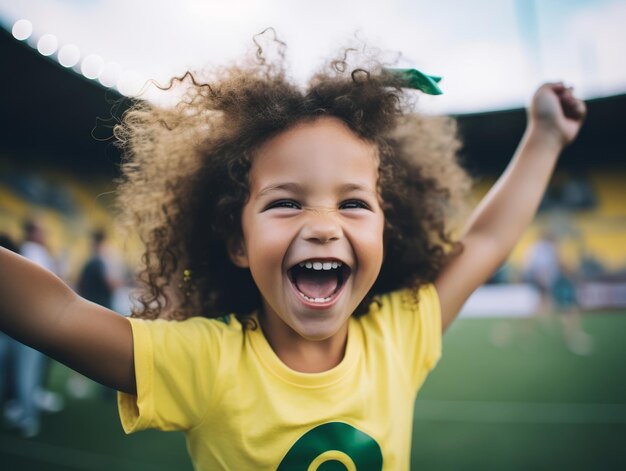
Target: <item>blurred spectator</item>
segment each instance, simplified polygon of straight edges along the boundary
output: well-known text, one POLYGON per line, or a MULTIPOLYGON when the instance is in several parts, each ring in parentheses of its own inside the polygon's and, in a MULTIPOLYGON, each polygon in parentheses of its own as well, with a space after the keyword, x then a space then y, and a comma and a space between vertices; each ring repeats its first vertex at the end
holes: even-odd
POLYGON ((548 312, 552 309, 551 289, 559 276, 559 260, 558 251, 555 238, 550 232, 544 231, 538 241, 537 240, 530 248, 526 257, 524 269, 524 280, 532 285, 538 290, 540 297, 539 313, 544 314, 548 312))
MULTIPOLYGON (((53 412, 60 410, 63 406, 62 398, 58 394, 44 390, 42 386, 49 360, 40 352, 16 341, 11 340, 8 348, 14 352, 12 370, 14 375, 15 393, 15 399, 7 403, 4 409, 5 418, 9 425, 18 428, 25 438, 35 437, 40 431, 40 413, 41 409, 53 412)), ((23 226, 25 237, 19 253, 23 256, 52 272, 56 272, 56 265, 45 244, 45 233, 41 225, 33 220, 29 220, 23 226)))
POLYGON ((571 211, 576 211, 594 209, 597 205, 597 198, 594 190, 588 178, 583 174, 576 172, 563 181, 559 182, 553 182, 547 190, 541 203, 541 210, 552 210, 557 209, 571 211))
POLYGON ((574 175, 563 185, 561 197, 562 203, 567 209, 576 209, 581 210, 594 208, 597 204, 595 193, 588 179, 581 175, 574 175))
POLYGON ((581 275, 584 280, 593 280, 598 279, 605 275, 607 271, 606 270, 600 261, 587 251, 583 245, 580 250, 580 265, 579 270, 581 275))
POLYGON ((24 235, 24 240, 20 248, 20 254, 37 264, 55 273, 57 272, 57 265, 47 249, 45 241, 45 232, 42 226, 37 222, 33 220, 29 220, 23 225, 24 235))
MULTIPOLYGON (((0 331, 0 406, 3 406, 10 398, 14 397, 15 389, 12 360, 14 341, 8 336, 0 331)), ((18 247, 8 235, 4 234, 0 234, 0 246, 12 251, 18 254, 18 247)))
POLYGON ((92 235, 92 248, 91 255, 81 270, 77 287, 79 294, 85 298, 109 309, 113 308, 113 296, 116 289, 122 285, 122 279, 116 266, 116 261, 112 258, 112 254, 107 253, 105 246, 106 236, 104 230, 97 230, 92 235))
POLYGON ((561 259, 555 237, 550 232, 544 232, 541 237, 530 249, 526 261, 524 279, 536 287, 540 295, 540 303, 538 309, 538 314, 544 316, 554 313, 560 315, 560 323, 566 345, 571 352, 580 355, 586 355, 591 353, 593 348, 593 340, 582 328, 580 307, 578 302, 576 278, 572 272, 565 266, 561 259))
POLYGON ((551 290, 554 303, 555 311, 559 315, 565 342, 570 351, 578 355, 587 355, 591 353, 593 349, 593 339, 583 330, 580 306, 578 300, 576 280, 574 274, 569 271, 563 264, 560 264, 559 274, 551 290))
MULTIPOLYGON (((110 309, 115 309, 114 296, 118 288, 123 287, 123 278, 120 264, 115 253, 106 247, 106 233, 100 229, 92 233, 91 255, 82 268, 77 285, 77 291, 83 297, 95 303, 110 309)), ((69 394, 74 397, 81 398, 87 397, 90 393, 92 383, 80 374, 72 372, 68 380, 67 389, 69 394)), ((112 389, 104 388, 102 396, 106 399, 115 401, 116 393, 112 389)))

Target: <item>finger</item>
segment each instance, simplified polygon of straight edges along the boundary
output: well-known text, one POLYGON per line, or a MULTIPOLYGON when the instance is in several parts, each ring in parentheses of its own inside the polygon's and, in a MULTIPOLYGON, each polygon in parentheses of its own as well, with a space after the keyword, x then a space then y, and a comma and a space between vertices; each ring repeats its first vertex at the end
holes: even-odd
POLYGON ((584 118, 586 114, 586 106, 583 101, 572 98, 571 100, 567 99, 563 101, 563 110, 566 117, 571 119, 580 120, 584 118))
POLYGON ((560 98, 573 97, 573 87, 571 86, 566 86, 565 84, 561 83, 560 82, 560 86, 555 88, 554 89, 555 92, 560 98))
POLYGON ((575 87, 572 86, 568 86, 566 90, 565 98, 572 109, 574 114, 578 117, 584 117, 586 113, 586 107, 585 102, 581 100, 576 98, 573 92, 575 87))
POLYGON ((580 117, 581 118, 585 118, 587 113, 587 108, 585 102, 581 100, 576 100, 576 111, 580 117))
POLYGON ((567 104, 573 105, 578 101, 574 95, 572 94, 571 89, 569 89, 565 91, 560 95, 560 99, 564 102, 569 103, 567 104))
POLYGON ((559 94, 563 92, 566 88, 564 83, 562 82, 554 82, 545 84, 555 92, 559 94))
POLYGON ((580 100, 575 97, 573 92, 575 87, 571 86, 567 86, 563 85, 563 87, 555 90, 562 104, 566 116, 573 119, 579 119, 585 115, 586 111, 586 107, 583 101, 580 100))

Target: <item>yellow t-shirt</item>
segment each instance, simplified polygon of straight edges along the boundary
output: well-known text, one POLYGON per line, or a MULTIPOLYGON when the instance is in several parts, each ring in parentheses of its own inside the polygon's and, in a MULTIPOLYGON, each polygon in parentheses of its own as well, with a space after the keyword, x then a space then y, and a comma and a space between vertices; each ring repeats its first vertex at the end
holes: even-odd
POLYGON ((440 357, 441 345, 440 307, 434 286, 428 285, 419 290, 419 303, 408 289, 382 296, 380 306, 373 305, 369 313, 359 318, 350 318, 345 356, 339 365, 326 372, 311 374, 292 371, 274 353, 260 329, 243 331, 233 315, 227 321, 194 317, 181 322, 130 320, 133 330, 137 396, 119 394, 119 411, 124 430, 129 433, 148 428, 185 431, 191 457, 196 470, 316 470, 323 462, 338 461, 348 470, 407 470, 409 466, 414 400, 419 388, 440 357))

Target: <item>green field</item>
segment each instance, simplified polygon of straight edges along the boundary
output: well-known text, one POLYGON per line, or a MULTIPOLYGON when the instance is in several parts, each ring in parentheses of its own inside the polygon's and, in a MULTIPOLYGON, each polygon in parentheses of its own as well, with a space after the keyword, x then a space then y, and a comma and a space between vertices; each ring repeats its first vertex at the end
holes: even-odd
MULTIPOLYGON (((458 321, 445 336, 443 358, 422 389, 416 405, 412 460, 414 470, 513 470, 517 469, 548 470, 587 470, 626 469, 626 313, 596 313, 584 316, 584 328, 594 339, 594 352, 585 356, 574 355, 565 347, 558 322, 541 323, 527 319, 505 320, 470 319, 458 321), (503 345, 495 346, 489 341, 495 330, 510 333, 503 345)), ((71 470, 191 470, 182 435, 177 433, 144 432, 128 437, 122 433, 114 403, 97 395, 89 399, 69 399, 63 412, 44 416, 42 433, 36 439, 24 440, 8 430, 0 431, 0 470, 71 470)), ((51 389, 63 390, 68 371, 59 365, 53 365, 51 389)))

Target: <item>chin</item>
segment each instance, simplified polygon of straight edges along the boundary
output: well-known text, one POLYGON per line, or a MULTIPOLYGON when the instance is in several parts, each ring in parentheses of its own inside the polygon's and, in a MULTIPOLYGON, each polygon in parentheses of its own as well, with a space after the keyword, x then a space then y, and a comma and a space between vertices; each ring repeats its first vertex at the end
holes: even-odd
POLYGON ((340 332, 343 326, 347 321, 340 322, 335 319, 321 319, 318 318, 314 319, 310 319, 300 320, 295 327, 294 331, 307 340, 314 341, 321 341, 328 340, 339 332, 340 332))

